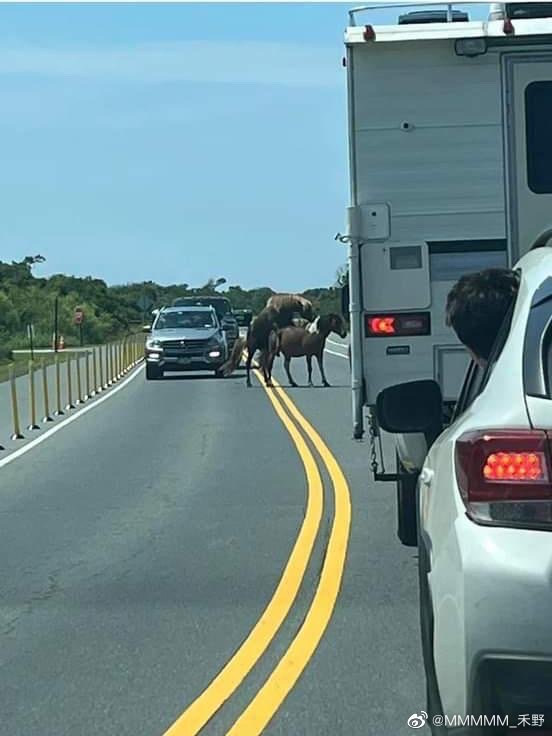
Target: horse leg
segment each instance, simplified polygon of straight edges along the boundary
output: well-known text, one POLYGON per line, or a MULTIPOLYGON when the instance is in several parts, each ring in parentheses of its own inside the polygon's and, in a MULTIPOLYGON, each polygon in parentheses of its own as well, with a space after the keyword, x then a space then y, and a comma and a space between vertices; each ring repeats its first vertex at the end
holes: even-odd
POLYGON ((284 361, 284 365, 288 379, 290 383, 290 386, 294 387, 298 387, 291 375, 290 370, 290 366, 291 358, 287 356, 286 356, 284 361))
POLYGON ((313 386, 312 377, 312 355, 307 355, 306 358, 308 370, 308 384, 309 386, 313 386))
POLYGON ((272 378, 272 372, 274 361, 276 356, 274 352, 271 351, 266 357, 266 370, 268 378, 266 382, 266 386, 273 387, 272 378))
POLYGON ((251 380, 250 376, 251 364, 253 359, 254 351, 253 346, 248 344, 247 356, 246 367, 246 385, 251 388, 251 380))
POLYGON ((330 385, 326 378, 324 370, 323 361, 323 351, 319 354, 317 354, 317 360, 324 388, 325 387, 329 387, 330 385))
POLYGON ((261 353, 261 358, 260 360, 262 368, 265 385, 268 387, 272 387, 271 372, 271 365, 273 358, 271 361, 271 354, 268 352, 263 350, 261 353))

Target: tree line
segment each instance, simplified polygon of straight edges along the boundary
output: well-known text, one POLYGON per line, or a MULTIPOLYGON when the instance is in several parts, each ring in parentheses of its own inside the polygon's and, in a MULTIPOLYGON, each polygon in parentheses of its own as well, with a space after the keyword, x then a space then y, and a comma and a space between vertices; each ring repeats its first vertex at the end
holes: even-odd
MULTIPOLYGON (((203 286, 194 289, 185 283, 162 286, 151 281, 112 286, 108 286, 103 280, 91 277, 77 277, 57 274, 44 279, 33 275, 33 267, 45 260, 41 255, 25 257, 22 261, 7 263, 0 261, 0 359, 9 359, 11 350, 28 346, 28 325, 33 325, 34 345, 43 347, 51 346, 54 332, 54 305, 57 297, 59 334, 64 336, 66 346, 77 346, 80 340, 79 326, 74 323, 75 309, 81 309, 84 314, 82 329, 85 343, 90 345, 103 343, 140 330, 144 320, 151 321, 151 309, 171 304, 178 296, 220 294, 228 297, 234 309, 251 309, 255 314, 260 311, 274 291, 268 286, 247 290, 238 285, 230 286, 224 291, 216 288, 216 282, 211 279, 203 286)), ((306 290, 303 295, 311 300, 320 313, 340 311, 340 297, 338 283, 342 281, 342 273, 338 272, 336 285, 306 290)))

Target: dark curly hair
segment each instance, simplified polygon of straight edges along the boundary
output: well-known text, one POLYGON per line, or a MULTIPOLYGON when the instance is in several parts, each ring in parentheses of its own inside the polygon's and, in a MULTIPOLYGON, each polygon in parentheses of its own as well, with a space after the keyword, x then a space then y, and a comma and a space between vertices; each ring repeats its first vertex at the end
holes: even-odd
POLYGON ((509 308, 516 296, 519 286, 519 274, 509 269, 496 268, 465 275, 457 282, 448 295, 446 309, 446 321, 453 329, 462 343, 478 357, 488 360, 499 329, 509 308))

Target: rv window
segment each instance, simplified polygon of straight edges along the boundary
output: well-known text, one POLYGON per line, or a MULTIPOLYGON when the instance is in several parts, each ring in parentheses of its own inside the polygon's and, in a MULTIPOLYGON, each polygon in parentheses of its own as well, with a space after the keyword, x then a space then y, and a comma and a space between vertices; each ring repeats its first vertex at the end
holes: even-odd
POLYGON ((525 92, 526 117, 527 166, 529 189, 536 194, 552 193, 552 138, 550 134, 550 121, 552 117, 552 81, 538 81, 528 85, 525 92))
POLYGON ((418 269, 422 268, 422 252, 420 246, 404 246, 400 247, 392 247, 390 250, 390 264, 392 270, 397 270, 418 269))
POLYGON ((457 281, 462 275, 479 271, 488 268, 503 268, 507 267, 507 253, 496 251, 496 252, 488 251, 489 252, 439 253, 430 253, 430 272, 432 281, 457 281))

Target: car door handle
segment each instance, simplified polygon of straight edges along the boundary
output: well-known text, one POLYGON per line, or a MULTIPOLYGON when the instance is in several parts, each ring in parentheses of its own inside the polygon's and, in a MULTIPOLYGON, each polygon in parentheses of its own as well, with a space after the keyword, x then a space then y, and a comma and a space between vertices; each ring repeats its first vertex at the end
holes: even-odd
POLYGON ((434 476, 434 471, 428 468, 423 468, 420 474, 420 479, 423 484, 428 486, 432 483, 434 476))

